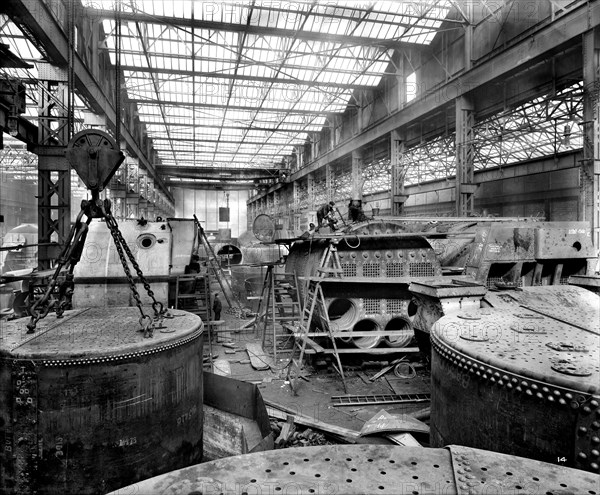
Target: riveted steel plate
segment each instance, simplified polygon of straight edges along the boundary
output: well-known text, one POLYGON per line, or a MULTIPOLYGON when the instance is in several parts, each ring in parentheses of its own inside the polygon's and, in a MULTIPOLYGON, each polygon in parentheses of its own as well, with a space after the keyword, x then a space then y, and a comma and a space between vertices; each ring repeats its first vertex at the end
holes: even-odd
MULTIPOLYGON (((528 307, 517 310, 513 307, 492 308, 490 315, 482 315, 481 320, 467 320, 457 317, 460 313, 444 316, 434 324, 431 334, 432 342, 460 355, 478 365, 482 364, 492 366, 501 374, 502 370, 541 382, 587 393, 595 389, 600 381, 600 336, 579 324, 574 324, 559 316, 564 309, 561 304, 567 305, 572 314, 578 313, 584 317, 595 314, 600 305, 598 296, 576 287, 554 286, 551 290, 547 287, 532 287, 515 297, 523 297, 528 307), (530 309, 549 306, 552 299, 556 303, 551 316, 530 309), (557 350, 553 345, 564 341, 577 343, 577 347, 570 350, 561 345, 557 350), (571 361, 575 366, 558 366, 554 363, 563 359, 571 361), (486 335, 488 340, 469 339, 468 335, 486 335), (533 318, 522 318, 523 314, 534 314, 533 318), (590 352, 578 350, 585 348, 590 352)), ((478 370, 469 364, 469 369, 478 370)))
POLYGON ((551 366, 553 370, 567 375, 576 376, 590 376, 592 373, 586 365, 575 360, 563 359, 558 359, 553 361, 551 366))
POLYGON ((588 352, 589 350, 587 347, 570 342, 547 342, 546 345, 552 349, 559 351, 568 352, 588 352))
POLYGON ((125 487, 108 495, 119 495, 124 493, 157 494, 184 494, 223 495, 292 493, 296 495, 321 494, 404 494, 417 493, 423 495, 443 494, 538 493, 565 493, 564 487, 568 487, 568 493, 588 493, 597 488, 598 476, 577 470, 512 456, 468 448, 451 446, 447 449, 431 449, 427 448, 373 445, 333 445, 325 446, 283 449, 226 458, 178 470, 125 487))
POLYGON ((600 479, 598 475, 530 459, 460 446, 451 445, 447 448, 450 450, 456 486, 456 492, 460 495, 519 493, 528 494, 539 493, 543 494, 592 493, 597 490, 600 479))
POLYGON ((481 315, 480 314, 472 313, 462 313, 458 315, 458 318, 468 320, 479 320, 481 319, 481 315))
MULTIPOLYGON (((180 310, 171 310, 174 318, 165 318, 162 323, 166 332, 156 329, 152 338, 144 338, 139 321, 141 312, 135 307, 112 307, 108 312, 106 308, 99 307, 66 311, 61 319, 52 314, 40 321, 34 334, 26 334, 28 317, 2 323, 2 338, 0 342, 0 356, 57 361, 58 360, 93 360, 108 357, 131 355, 155 351, 174 345, 183 340, 195 337, 203 328, 202 320, 196 315, 180 310)), ((145 308, 145 314, 153 315, 153 308, 145 308)))

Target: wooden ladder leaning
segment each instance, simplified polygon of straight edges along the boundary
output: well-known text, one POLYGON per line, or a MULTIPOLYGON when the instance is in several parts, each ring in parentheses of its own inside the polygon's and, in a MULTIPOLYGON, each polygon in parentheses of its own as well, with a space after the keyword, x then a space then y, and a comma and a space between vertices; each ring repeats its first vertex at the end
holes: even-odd
POLYGON ((341 377, 345 393, 348 393, 343 369, 328 315, 321 283, 326 278, 342 278, 343 272, 337 248, 337 240, 331 240, 321 259, 316 276, 310 277, 307 282, 301 319, 295 342, 300 351, 298 359, 293 356, 288 367, 287 379, 293 392, 297 395, 298 379, 303 377, 303 362, 307 344, 317 352, 323 352, 324 348, 309 337, 309 333, 313 317, 318 315, 316 324, 327 333, 331 341, 333 354, 337 363, 337 371, 341 377))
POLYGON ((268 264, 259 302, 255 327, 257 336, 262 336, 262 342, 263 348, 272 343, 273 358, 276 359, 279 348, 281 341, 290 338, 290 334, 285 331, 285 325, 300 318, 301 306, 297 285, 297 279, 295 274, 285 273, 276 273, 274 264, 268 264))
POLYGON ((241 303, 235 297, 232 288, 223 271, 220 262, 213 249, 200 222, 194 213, 193 217, 199 233, 199 240, 204 246, 207 252, 209 271, 212 270, 226 300, 230 308, 233 308, 232 299, 233 298, 240 312, 241 317, 244 313, 241 303))

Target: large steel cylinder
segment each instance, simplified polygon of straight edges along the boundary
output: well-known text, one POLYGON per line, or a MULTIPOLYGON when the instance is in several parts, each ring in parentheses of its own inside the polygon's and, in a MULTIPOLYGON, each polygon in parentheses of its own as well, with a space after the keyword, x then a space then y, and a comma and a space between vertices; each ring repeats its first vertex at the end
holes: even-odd
POLYGON ((101 494, 145 478, 200 462, 202 457, 203 415, 202 322, 198 316, 178 310, 172 310, 176 318, 163 320, 163 328, 155 330, 152 338, 143 338, 137 308, 113 307, 109 310, 100 307, 67 311, 61 319, 51 316, 41 320, 34 334, 27 334, 26 318, 2 323, 0 345, 0 435, 3 445, 0 455, 0 492, 8 494, 101 494))
POLYGON ((572 469, 523 458, 458 446, 450 446, 445 449, 418 448, 393 445, 326 445, 320 446, 288 448, 225 458, 153 478, 108 495, 139 494, 229 494, 236 493, 259 494, 330 494, 360 495, 371 494, 420 495, 577 494, 596 495, 598 491, 598 476, 572 469))
POLYGON ((492 304, 499 303, 498 307, 443 316, 434 326, 431 333, 432 353, 431 444, 435 446, 458 444, 562 464, 594 472, 599 472, 600 454, 600 297, 575 286, 524 287, 522 292, 494 294, 492 304))

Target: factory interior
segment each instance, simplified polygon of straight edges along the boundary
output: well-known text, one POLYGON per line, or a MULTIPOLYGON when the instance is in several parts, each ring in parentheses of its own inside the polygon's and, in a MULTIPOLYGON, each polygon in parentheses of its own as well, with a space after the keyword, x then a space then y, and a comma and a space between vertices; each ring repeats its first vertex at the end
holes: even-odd
POLYGON ((3 0, 0 6, 0 475, 0 493, 11 495, 205 495, 302 494, 489 495, 493 494, 600 495, 600 0, 3 0))

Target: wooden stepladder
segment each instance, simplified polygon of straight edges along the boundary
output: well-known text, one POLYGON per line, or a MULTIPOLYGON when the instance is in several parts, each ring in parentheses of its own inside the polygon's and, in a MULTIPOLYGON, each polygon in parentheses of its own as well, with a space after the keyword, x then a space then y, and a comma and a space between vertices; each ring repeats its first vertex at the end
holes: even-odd
POLYGON ((255 324, 256 336, 262 336, 262 344, 265 349, 271 345, 273 350, 273 358, 277 359, 277 352, 286 352, 281 346, 290 338, 290 334, 283 329, 285 325, 300 318, 300 313, 301 304, 298 292, 296 275, 288 273, 279 273, 275 271, 276 265, 270 263, 267 268, 262 291, 259 301, 258 314, 255 324))
POLYGON ((326 278, 342 278, 343 272, 337 248, 337 240, 332 240, 322 257, 317 271, 317 275, 309 278, 306 286, 300 326, 296 335, 296 346, 299 350, 299 356, 297 360, 293 355, 288 368, 287 378, 294 393, 296 394, 298 385, 297 380, 303 377, 302 367, 307 344, 317 352, 323 352, 324 348, 311 339, 309 335, 311 324, 315 317, 315 324, 328 334, 332 344, 333 353, 337 363, 337 370, 342 379, 344 390, 347 394, 347 388, 343 369, 330 323, 325 302, 322 286, 322 281, 326 278))

